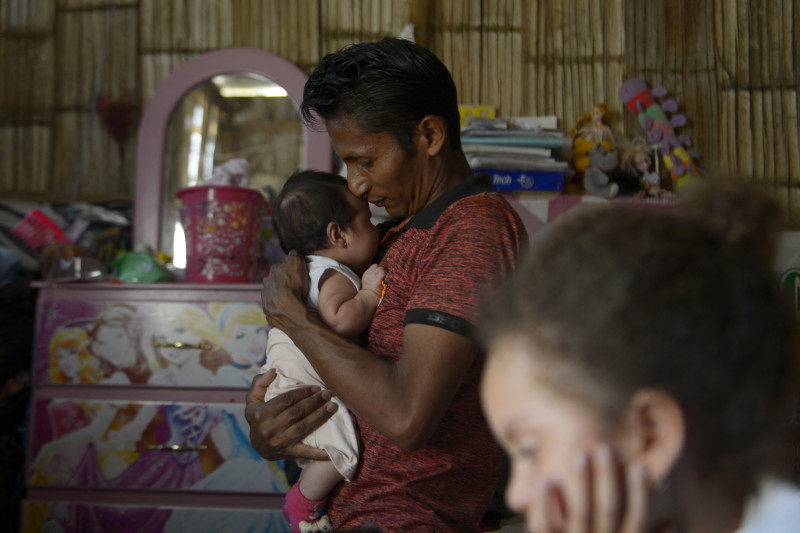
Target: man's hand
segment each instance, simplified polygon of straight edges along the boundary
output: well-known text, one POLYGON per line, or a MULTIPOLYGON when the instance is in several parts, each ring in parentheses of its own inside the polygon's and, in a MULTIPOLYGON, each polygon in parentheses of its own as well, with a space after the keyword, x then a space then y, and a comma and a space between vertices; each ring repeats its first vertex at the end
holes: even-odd
POLYGON ((274 368, 269 371, 254 378, 246 397, 245 417, 250 426, 250 438, 253 448, 263 457, 269 460, 304 458, 315 460, 330 460, 325 451, 305 445, 301 441, 328 420, 337 409, 337 405, 330 401, 331 393, 316 386, 302 387, 275 397, 268 402, 264 401, 267 388, 277 376, 274 368))
POLYGON ((271 266, 269 274, 263 279, 262 298, 262 307, 268 321, 271 325, 280 327, 280 320, 293 300, 302 303, 308 291, 308 275, 304 258, 293 249, 288 255, 285 262, 271 266))

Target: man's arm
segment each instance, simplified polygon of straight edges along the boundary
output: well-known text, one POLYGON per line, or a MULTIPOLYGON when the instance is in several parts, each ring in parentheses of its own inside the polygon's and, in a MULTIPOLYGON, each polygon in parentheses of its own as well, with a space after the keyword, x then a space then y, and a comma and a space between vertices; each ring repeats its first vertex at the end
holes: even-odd
POLYGON ((290 254, 283 269, 272 272, 265 280, 262 301, 269 322, 287 333, 308 359, 330 389, 358 416, 401 448, 411 450, 423 445, 430 438, 472 364, 478 351, 475 343, 461 335, 436 327, 418 324, 407 325, 404 330, 403 356, 396 362, 385 360, 337 335, 311 314, 297 297, 288 280, 297 278, 297 270, 304 268, 301 256, 290 254))

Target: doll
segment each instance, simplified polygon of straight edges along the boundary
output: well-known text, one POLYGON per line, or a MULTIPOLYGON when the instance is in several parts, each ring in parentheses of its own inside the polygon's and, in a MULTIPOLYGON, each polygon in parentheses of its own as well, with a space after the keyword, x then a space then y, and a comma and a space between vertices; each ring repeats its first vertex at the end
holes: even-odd
POLYGON ((597 103, 593 108, 592 112, 583 114, 568 133, 574 139, 572 163, 575 169, 582 175, 589 166, 589 152, 594 144, 601 143, 609 153, 612 149, 615 141, 611 126, 613 122, 614 112, 607 104, 597 103))
POLYGON ((659 197, 669 194, 666 190, 661 188, 661 178, 657 164, 657 159, 654 155, 654 149, 648 145, 645 139, 641 137, 637 137, 630 140, 622 141, 618 144, 618 151, 620 155, 620 170, 625 173, 636 177, 639 181, 644 192, 648 196, 659 197))
POLYGON ((570 136, 574 138, 578 137, 595 143, 605 141, 613 146, 614 138, 611 128, 613 122, 614 114, 613 110, 607 105, 603 103, 598 103, 593 108, 592 112, 583 114, 570 131, 570 136))

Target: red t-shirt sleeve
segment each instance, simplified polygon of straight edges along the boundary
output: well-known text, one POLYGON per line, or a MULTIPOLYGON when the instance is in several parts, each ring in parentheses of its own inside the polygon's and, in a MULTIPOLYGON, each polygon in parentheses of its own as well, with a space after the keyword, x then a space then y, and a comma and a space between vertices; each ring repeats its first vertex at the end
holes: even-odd
POLYGON ((418 268, 419 276, 415 290, 407 305, 404 323, 423 323, 445 328, 467 335, 469 327, 477 323, 483 296, 494 280, 508 275, 515 265, 516 259, 528 242, 524 227, 516 212, 501 198, 494 194, 483 194, 469 197, 455 203, 444 212, 437 223, 428 233, 428 248, 418 268))

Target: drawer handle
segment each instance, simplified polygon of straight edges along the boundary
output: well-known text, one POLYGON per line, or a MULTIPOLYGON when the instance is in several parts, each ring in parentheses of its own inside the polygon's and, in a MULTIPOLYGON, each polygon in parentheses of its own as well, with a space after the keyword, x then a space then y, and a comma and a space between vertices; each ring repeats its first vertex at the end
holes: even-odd
POLYGON ((174 342, 157 342, 153 344, 157 347, 175 348, 182 349, 196 349, 207 350, 212 348, 212 346, 206 342, 202 342, 199 344, 190 344, 178 341, 174 342))
POLYGON ((147 449, 154 450, 160 450, 176 452, 195 451, 204 450, 208 449, 206 445, 194 445, 184 446, 176 444, 166 445, 157 445, 149 445, 147 449))

